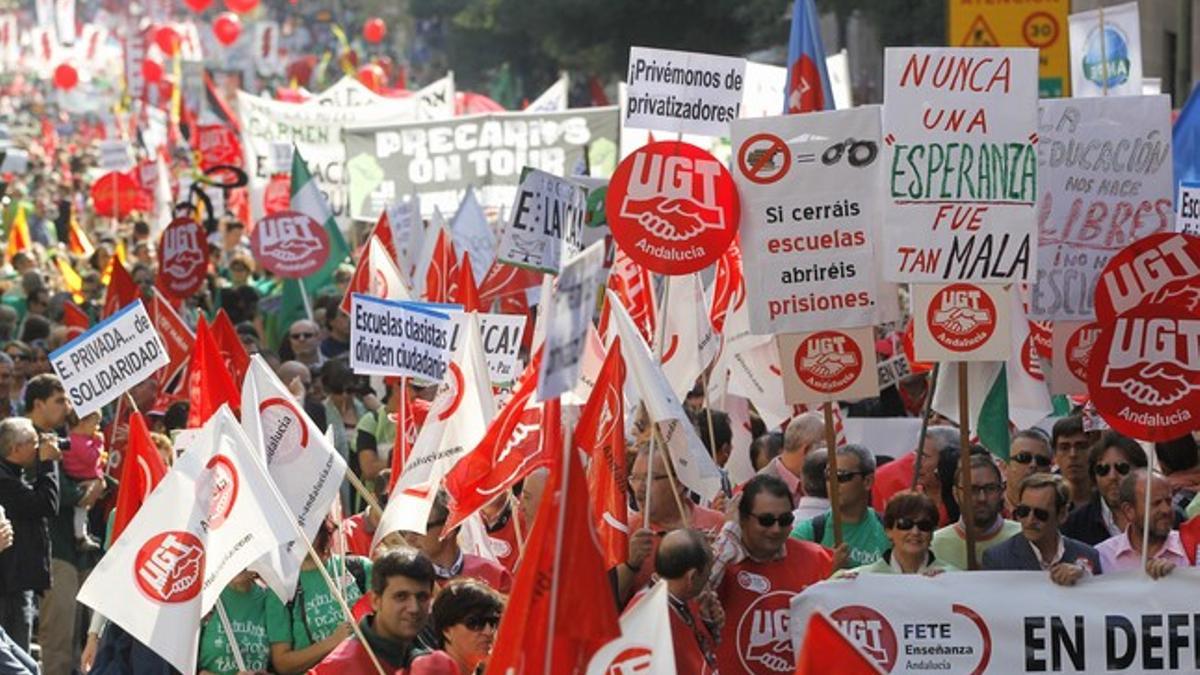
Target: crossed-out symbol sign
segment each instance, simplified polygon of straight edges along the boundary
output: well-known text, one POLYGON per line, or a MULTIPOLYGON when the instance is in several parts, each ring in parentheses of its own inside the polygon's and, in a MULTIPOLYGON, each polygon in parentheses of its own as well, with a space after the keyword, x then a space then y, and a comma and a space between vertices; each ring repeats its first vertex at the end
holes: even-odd
POLYGON ((753 183, 764 185, 776 182, 783 178, 787 173, 791 163, 791 157, 787 144, 779 137, 765 132, 749 137, 741 146, 738 152, 738 162, 741 173, 753 183))

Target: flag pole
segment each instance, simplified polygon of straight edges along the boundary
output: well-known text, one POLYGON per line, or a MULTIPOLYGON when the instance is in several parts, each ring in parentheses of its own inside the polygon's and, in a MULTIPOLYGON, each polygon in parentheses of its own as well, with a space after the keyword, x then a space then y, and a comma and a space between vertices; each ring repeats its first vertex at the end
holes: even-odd
POLYGON ((715 463, 717 451, 714 426, 711 407, 711 403, 708 399, 709 383, 709 368, 705 368, 702 372, 702 383, 704 388, 705 408, 709 437, 710 453, 715 463))
MULTIPOLYGON (((561 451, 559 473, 558 515, 551 583, 549 622, 547 634, 547 645, 543 673, 552 673, 554 645, 556 637, 557 601, 561 575, 563 540, 565 533, 567 505, 569 500, 570 474, 569 464, 572 445, 573 431, 569 421, 563 429, 563 447, 561 451)), ((647 496, 651 488, 647 483, 647 496)), ((560 412, 559 424, 562 424, 562 417, 560 412)), ((648 476, 652 469, 648 467, 648 476)))
POLYGON ((1102 96, 1108 96, 1108 81, 1109 77, 1108 66, 1108 58, 1106 44, 1104 13, 1104 8, 1102 3, 1098 9, 1099 32, 1101 56, 1102 78, 1102 96))
POLYGON ((968 383, 968 363, 960 361, 957 365, 958 373, 960 449, 960 491, 962 495, 960 506, 960 516, 963 523, 965 535, 968 570, 979 570, 979 565, 976 556, 976 536, 973 515, 973 505, 974 497, 971 473, 969 388, 968 383))
MULTIPOLYGON (((643 527, 649 530, 650 526, 651 489, 653 477, 654 456, 659 435, 656 422, 651 418, 649 408, 643 405, 647 414, 647 418, 652 430, 647 462, 646 496, 644 505, 645 511, 643 515, 643 527)), ((663 316, 658 316, 659 324, 657 328, 657 338, 654 348, 655 362, 661 366, 662 343, 665 341, 666 323, 663 316)), ((667 307, 669 302, 670 284, 669 279, 663 288, 663 308, 667 307)), ((667 466, 667 475, 671 477, 671 467, 667 466)), ((670 465, 670 456, 668 452, 666 463, 670 465)), ((681 516, 683 516, 682 508, 680 504, 681 516)), ((677 496, 679 490, 674 490, 677 496)))
POLYGON ((312 321, 314 316, 311 301, 303 279, 296 279, 297 282, 300 288, 302 299, 308 321, 312 321))
POLYGON ((368 505, 382 513, 383 510, 376 498, 365 486, 357 476, 349 468, 346 473, 347 479, 368 505))
MULTIPOLYGON (((688 513, 685 508, 680 493, 679 486, 674 476, 674 472, 669 453, 665 455, 665 461, 666 473, 679 514, 684 527, 690 527, 688 513)), ((648 477, 647 494, 648 496, 652 481, 650 477, 651 468, 648 468, 648 477)), ((654 435, 661 438, 660 433, 656 425, 652 427, 654 435)), ((661 439, 665 450, 666 444, 665 439, 661 439)))
POLYGON ((1155 469, 1155 452, 1152 448, 1151 451, 1146 453, 1148 460, 1146 471, 1146 481, 1144 489, 1144 516, 1141 552, 1141 568, 1145 573, 1148 560, 1148 551, 1150 531, 1151 490, 1152 480, 1152 476, 1155 469))
POLYGON ((910 485, 910 489, 915 491, 919 482, 924 454, 924 449, 936 386, 941 362, 935 362, 928 376, 929 381, 926 392, 926 398, 924 402, 921 426, 916 452, 917 453, 914 464, 914 469, 910 485))
POLYGON ((833 401, 826 401, 823 406, 824 412, 824 421, 827 452, 827 467, 828 495, 830 504, 835 546, 840 546, 843 541, 842 521, 840 511, 840 483, 838 477, 836 457, 837 447, 833 415, 833 401))
POLYGON ((219 596, 216 602, 217 613, 230 646, 236 666, 239 672, 244 672, 249 670, 246 665, 242 655, 225 608, 222 600, 219 596))

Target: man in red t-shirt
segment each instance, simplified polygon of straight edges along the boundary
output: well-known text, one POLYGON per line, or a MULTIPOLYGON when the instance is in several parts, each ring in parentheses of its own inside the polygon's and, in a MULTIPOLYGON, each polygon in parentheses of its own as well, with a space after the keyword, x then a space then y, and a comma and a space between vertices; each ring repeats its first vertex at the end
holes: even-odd
POLYGON ((512 586, 512 575, 500 564, 479 556, 463 552, 457 542, 457 532, 450 533, 443 539, 443 527, 449 515, 448 496, 444 490, 440 490, 436 496, 429 514, 425 534, 403 532, 406 542, 429 557, 433 564, 439 588, 451 579, 463 577, 479 579, 500 593, 509 594, 512 586))
POLYGON ((810 585, 826 579, 832 572, 832 553, 817 544, 790 538, 794 517, 792 495, 786 483, 774 476, 759 474, 745 484, 738 508, 741 542, 747 557, 725 567, 716 591, 725 615, 717 657, 720 672, 754 675, 771 675, 795 672, 796 660, 789 629, 791 599, 810 585))
MULTIPOLYGON (((917 456, 916 449, 878 468, 876 472, 872 490, 872 506, 879 513, 883 513, 891 496, 898 492, 910 489, 917 456)), ((945 447, 959 444, 959 429, 947 426, 932 426, 927 429, 921 462, 921 469, 918 485, 922 487, 925 493, 940 504, 940 485, 936 472, 940 454, 945 447)), ((944 511, 944 507, 939 507, 939 511, 944 511)))

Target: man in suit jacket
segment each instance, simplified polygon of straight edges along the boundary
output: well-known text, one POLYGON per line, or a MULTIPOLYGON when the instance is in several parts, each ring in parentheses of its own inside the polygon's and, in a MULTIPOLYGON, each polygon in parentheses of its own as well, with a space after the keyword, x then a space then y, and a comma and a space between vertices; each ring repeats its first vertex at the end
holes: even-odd
POLYGON ((1019 502, 1014 509, 1014 516, 1021 524, 1023 533, 985 551, 983 558, 983 568, 987 570, 1013 570, 1048 571, 1053 582, 1065 586, 1073 585, 1086 575, 1101 573, 1100 559, 1096 550, 1088 545, 1062 535, 1059 530, 1068 515, 1069 490, 1061 476, 1049 474, 1034 474, 1025 478, 1020 485, 1019 502))

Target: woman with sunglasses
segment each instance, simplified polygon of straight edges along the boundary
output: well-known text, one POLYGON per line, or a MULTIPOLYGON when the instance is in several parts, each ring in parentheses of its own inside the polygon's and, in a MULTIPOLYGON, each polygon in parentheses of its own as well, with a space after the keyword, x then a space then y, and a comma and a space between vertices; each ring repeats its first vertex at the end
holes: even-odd
MULTIPOLYGON (((1134 469, 1147 467, 1147 458, 1141 446, 1130 438, 1111 430, 1103 432, 1088 452, 1088 468, 1099 497, 1074 510, 1069 516, 1062 528, 1062 534, 1094 547, 1110 537, 1122 534, 1128 524, 1119 505, 1119 485, 1122 479, 1134 469)), ((1080 501, 1072 495, 1074 502, 1080 501)))
POLYGON ((932 499, 925 494, 909 491, 903 491, 896 494, 888 501, 883 518, 885 531, 892 546, 880 559, 873 563, 837 573, 834 578, 852 578, 860 574, 872 573, 881 574, 920 574, 932 576, 955 568, 936 559, 930 549, 933 532, 938 526, 938 510, 932 499))
POLYGON ((462 578, 451 581, 439 592, 431 607, 431 619, 440 651, 419 658, 413 665, 412 673, 436 672, 440 673, 451 672, 445 666, 453 663, 460 675, 482 673, 493 646, 504 605, 503 597, 480 580, 462 578))

